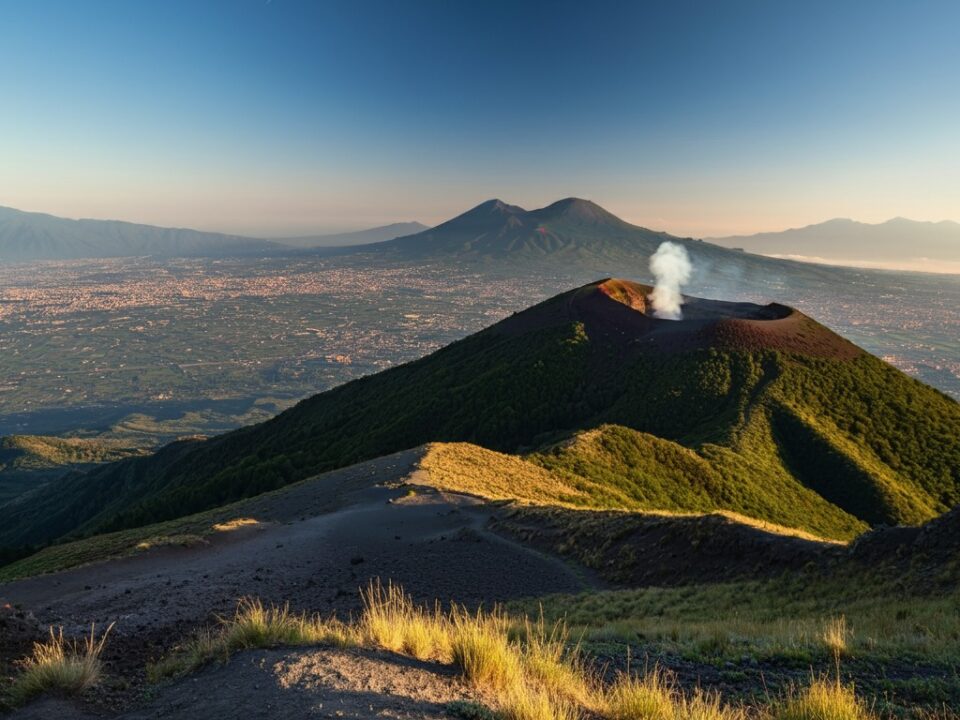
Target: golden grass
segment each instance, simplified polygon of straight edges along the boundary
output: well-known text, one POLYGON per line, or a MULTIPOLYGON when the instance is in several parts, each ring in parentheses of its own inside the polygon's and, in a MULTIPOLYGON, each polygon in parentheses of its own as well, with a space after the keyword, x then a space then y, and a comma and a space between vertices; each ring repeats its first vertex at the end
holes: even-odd
POLYGON ((508 640, 509 621, 499 612, 471 614, 461 609, 453 611, 449 617, 449 628, 453 663, 459 666, 465 677, 475 685, 500 692, 515 689, 523 684, 523 671, 520 654, 517 647, 508 640))
POLYGON ((113 624, 98 638, 92 625, 90 635, 81 643, 64 639, 62 627, 56 632, 51 626, 49 641, 34 644, 32 654, 22 662, 23 670, 16 678, 11 689, 11 695, 15 703, 22 703, 44 692, 79 693, 95 685, 101 677, 101 664, 100 657, 113 624))
POLYGON ((722 704, 720 696, 715 693, 709 693, 697 690, 689 698, 681 697, 678 704, 678 710, 675 715, 678 720, 746 720, 748 716, 742 707, 734 707, 722 704))
POLYGON ((848 629, 845 616, 841 615, 828 620, 825 624, 821 637, 824 647, 838 659, 847 654, 848 648, 848 639, 851 634, 848 629))
POLYGON ((204 629, 194 634, 170 655, 147 667, 148 679, 152 682, 183 675, 215 660, 226 660, 232 652, 246 649, 324 644, 340 647, 348 647, 360 644, 361 638, 358 630, 334 618, 329 619, 290 612, 288 607, 267 607, 257 599, 242 599, 232 618, 221 619, 220 627, 214 630, 204 629))
POLYGON ((656 668, 641 678, 634 677, 628 674, 622 674, 608 689, 603 699, 604 716, 612 720, 673 720, 677 703, 676 693, 660 670, 656 668))
POLYGON ((524 618, 523 629, 522 658, 527 676, 540 687, 552 695, 581 706, 592 707, 596 704, 596 681, 582 659, 579 642, 572 644, 567 626, 563 621, 548 626, 541 612, 536 622, 524 618))
POLYGON ((135 547, 137 551, 144 551, 158 547, 172 546, 189 547, 208 543, 201 535, 186 533, 184 534, 161 535, 147 538, 137 543, 135 547))
POLYGON ((492 500, 507 500, 521 503, 558 505, 566 507, 584 506, 591 503, 589 494, 569 484, 553 473, 522 458, 493 451, 468 443, 456 442, 452 443, 429 443, 419 462, 415 483, 445 491, 473 495, 492 500))
POLYGON ((402 589, 392 584, 371 583, 363 593, 364 609, 358 629, 361 636, 370 644, 395 652, 404 653, 421 660, 432 659, 450 663, 452 655, 451 639, 440 612, 436 611, 429 613, 414 604, 411 598, 404 593, 402 589))
POLYGON ((518 684, 510 687, 499 703, 500 716, 508 720, 579 720, 584 716, 577 708, 567 701, 557 698, 544 689, 518 684))
POLYGON ((212 525, 212 529, 221 532, 227 532, 239 529, 243 527, 254 525, 258 525, 259 521, 253 518, 241 517, 222 522, 219 522, 212 525))
POLYGON ((601 720, 744 720, 751 716, 767 720, 872 720, 851 687, 820 680, 782 700, 771 710, 726 706, 718 695, 697 690, 685 695, 659 667, 638 676, 626 673, 607 684, 586 666, 564 623, 550 625, 543 620, 517 622, 499 608, 472 612, 455 605, 448 610, 420 608, 398 585, 373 583, 362 592, 364 610, 352 624, 291 613, 287 607, 268 607, 256 600, 242 600, 233 617, 222 621, 219 628, 198 634, 175 654, 148 670, 151 681, 178 675, 239 650, 249 648, 313 644, 372 647, 457 666, 465 679, 492 701, 498 717, 508 720, 576 720, 589 717, 601 720))
POLYGON ((807 688, 793 693, 774 711, 773 720, 870 720, 872 715, 865 706, 856 696, 852 686, 844 685, 837 680, 816 677, 807 688))
MULTIPOLYGON (((574 530, 577 523, 590 520, 590 511, 602 510, 619 513, 625 518, 693 518, 719 516, 738 524, 771 534, 839 545, 847 544, 843 541, 824 537, 799 528, 789 527, 728 510, 692 511, 654 509, 626 494, 618 488, 583 477, 552 471, 526 459, 489 450, 470 443, 453 442, 449 443, 429 443, 418 463, 418 471, 413 482, 443 491, 467 494, 495 501, 509 501, 519 506, 515 512, 523 514, 523 505, 545 507, 553 522, 566 522, 574 530), (584 511, 583 515, 566 512, 571 510, 584 511)), ((576 446, 583 452, 596 445, 603 436, 604 428, 581 432, 562 442, 562 446, 576 446)))

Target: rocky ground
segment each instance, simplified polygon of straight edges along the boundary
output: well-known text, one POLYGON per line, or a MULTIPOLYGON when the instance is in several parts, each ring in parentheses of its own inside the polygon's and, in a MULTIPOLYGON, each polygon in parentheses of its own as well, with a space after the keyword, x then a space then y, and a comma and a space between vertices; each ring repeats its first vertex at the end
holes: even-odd
MULTIPOLYGON (((60 626, 74 638, 115 622, 104 657, 107 672, 115 680, 83 706, 88 713, 112 713, 142 706, 145 664, 158 659, 190 631, 231 614, 242 597, 256 597, 267 603, 288 604, 294 611, 348 617, 360 609, 360 589, 376 578, 401 584, 417 601, 484 605, 554 592, 576 592, 597 585, 590 572, 486 529, 496 508, 471 497, 397 485, 415 470, 416 452, 394 455, 389 464, 376 466, 378 484, 355 482, 372 469, 347 468, 336 491, 320 503, 307 501, 317 493, 303 487, 273 497, 255 516, 275 518, 213 535, 208 542, 187 547, 160 547, 137 555, 0 585, 0 607, 6 606, 0 651, 7 666, 27 654, 32 642, 43 637, 48 626, 60 626)), ((317 664, 320 651, 267 655, 271 669, 285 657, 284 671, 262 670, 268 676, 298 688, 309 682, 293 669, 298 663, 317 664)), ((62 703, 42 701, 16 713, 16 717, 64 717, 62 703)), ((310 704, 322 703, 326 685, 313 683, 307 691, 288 694, 310 704)), ((398 700, 396 713, 387 717, 430 717, 429 705, 406 706, 398 700)), ((189 694, 190 680, 163 694, 173 706, 189 694)), ((248 686, 248 680, 231 678, 235 667, 218 671, 227 685, 248 686)), ((133 717, 213 717, 202 715, 129 715, 133 717)), ((395 658, 407 676, 415 671, 395 658)), ((357 704, 362 692, 342 701, 357 704)), ((440 677, 433 680, 438 686, 454 682, 440 677)), ((340 655, 338 662, 345 663, 350 655, 340 655)), ((267 688, 267 678, 255 682, 267 688)))

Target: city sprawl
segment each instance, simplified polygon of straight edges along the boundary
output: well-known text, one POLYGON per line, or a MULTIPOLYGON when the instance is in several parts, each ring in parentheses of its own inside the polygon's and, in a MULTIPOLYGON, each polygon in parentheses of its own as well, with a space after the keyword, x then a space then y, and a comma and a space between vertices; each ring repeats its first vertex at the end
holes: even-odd
MULTIPOLYGON (((188 433, 213 433, 266 418, 305 396, 425 354, 571 285, 596 278, 522 272, 493 277, 477 268, 439 264, 382 266, 374 273, 361 259, 262 259, 154 261, 145 259, 78 261, 0 267, 0 432, 111 434, 150 443, 188 433)), ((852 273, 855 282, 832 293, 772 287, 766 291, 739 288, 739 299, 787 301, 907 372, 960 398, 960 319, 954 310, 960 302, 960 282, 954 277, 852 273)), ((732 290, 713 288, 719 298, 732 290)))

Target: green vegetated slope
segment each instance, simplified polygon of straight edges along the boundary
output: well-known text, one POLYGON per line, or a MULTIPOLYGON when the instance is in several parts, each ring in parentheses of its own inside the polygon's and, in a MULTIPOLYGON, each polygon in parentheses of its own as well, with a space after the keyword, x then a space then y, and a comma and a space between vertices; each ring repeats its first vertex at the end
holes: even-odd
POLYGON ((42 525, 21 523, 0 505, 0 544, 49 541, 60 535, 115 530, 178 517, 272 489, 324 471, 432 441, 465 441, 505 452, 525 454, 555 474, 576 475, 614 488, 647 507, 694 511, 724 509, 835 538, 851 538, 872 523, 918 523, 960 502, 960 404, 913 380, 790 308, 690 301, 688 319, 678 324, 649 317, 642 303, 648 289, 628 283, 594 284, 556 297, 422 359, 350 383, 304 401, 273 420, 153 458, 128 460, 96 470, 57 499, 63 521, 45 537, 42 525), (580 430, 598 430, 557 446, 580 430))
POLYGON ((95 464, 114 461, 134 455, 145 454, 142 450, 127 447, 119 443, 89 439, 22 435, 0 436, 0 503, 9 500, 72 469, 80 469, 95 464))
POLYGON ((633 367, 637 385, 610 409, 608 417, 623 424, 604 426, 532 455, 531 460, 560 475, 579 475, 620 490, 649 509, 710 511, 719 508, 837 538, 851 538, 873 524, 918 524, 958 504, 958 404, 866 354, 845 362, 780 353, 735 353, 710 351, 667 362, 642 360, 633 367), (657 383, 645 382, 655 374, 657 383))

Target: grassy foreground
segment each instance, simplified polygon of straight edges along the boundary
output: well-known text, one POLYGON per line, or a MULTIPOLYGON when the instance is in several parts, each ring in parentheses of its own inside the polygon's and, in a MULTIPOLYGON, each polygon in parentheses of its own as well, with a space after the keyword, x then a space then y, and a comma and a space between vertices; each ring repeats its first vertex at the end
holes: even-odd
POLYGON ((513 613, 541 612, 548 622, 565 621, 588 653, 621 664, 625 645, 634 654, 679 670, 685 678, 722 688, 726 698, 752 703, 763 700, 769 693, 780 694, 812 674, 833 673, 841 657, 843 676, 870 698, 873 711, 884 717, 925 718, 938 709, 960 707, 960 588, 924 593, 909 591, 897 579, 842 572, 834 576, 801 573, 768 580, 666 588, 656 587, 546 597, 537 602, 515 603, 507 608, 513 613))
MULTIPOLYGON (((621 667, 599 660, 591 645, 599 641, 596 625, 577 642, 565 621, 550 618, 561 606, 561 598, 550 599, 536 618, 499 609, 471 612, 455 604, 448 610, 418 606, 397 586, 372 583, 363 594, 364 608, 359 618, 351 622, 293 613, 282 607, 269 607, 254 599, 241 602, 233 616, 188 637, 160 662, 147 666, 147 677, 153 684, 180 677, 244 649, 322 645, 383 650, 456 667, 484 704, 473 701, 452 704, 449 709, 462 717, 513 720, 872 720, 899 715, 862 694, 861 686, 845 680, 847 665, 862 661, 864 633, 879 631, 883 625, 869 619, 868 608, 852 623, 839 615, 805 627, 805 642, 827 660, 826 669, 816 673, 809 668, 788 685, 767 688, 761 697, 749 698, 702 688, 699 682, 681 684, 679 676, 650 661, 621 667)), ((101 678, 100 656, 110 630, 98 637, 93 629, 86 641, 74 644, 52 629, 48 642, 37 644, 6 694, 6 701, 17 706, 43 693, 76 694, 93 688, 101 678)), ((660 602, 662 632, 681 645, 701 631, 689 624, 689 639, 680 635, 678 623, 689 613, 705 611, 706 603, 718 603, 717 611, 707 615, 700 640, 715 632, 724 612, 722 594, 686 589, 649 591, 654 597, 616 598, 614 593, 596 596, 593 602, 619 605, 617 612, 649 612, 660 602), (665 609, 676 603, 673 620, 665 609)), ((575 624, 583 621, 582 613, 596 613, 586 597, 562 599, 575 624)), ((916 710, 908 716, 925 720, 958 720, 945 703, 939 709, 916 710)), ((732 625, 727 632, 748 631, 747 625, 732 625)), ((760 618, 755 631, 772 633, 760 618)), ((693 645, 697 654, 709 654, 706 645, 693 645)), ((767 591, 739 586, 748 595, 767 591)), ((952 656, 944 644, 944 658, 952 656)))
POLYGON ((564 619, 588 641, 635 642, 639 639, 661 644, 677 652, 711 649, 715 657, 742 657, 746 652, 761 657, 791 656, 811 660, 831 649, 822 640, 824 621, 842 612, 848 624, 847 653, 875 658, 960 663, 960 589, 926 596, 899 592, 893 587, 865 589, 865 578, 831 579, 802 576, 768 580, 666 588, 654 587, 631 590, 615 590, 544 598, 535 606, 522 602, 510 607, 518 612, 542 610, 548 619, 564 619))
MULTIPOLYGON (((50 692, 65 694, 77 694, 94 686, 99 682, 102 672, 100 657, 112 628, 112 624, 98 639, 95 627, 91 627, 90 635, 82 642, 64 639, 62 627, 58 632, 51 628, 47 642, 35 643, 32 654, 22 661, 22 670, 6 693, 12 705, 22 704, 39 695, 50 692)), ((3 693, 0 693, 0 710, 4 703, 3 693)))
POLYGON ((759 705, 727 704, 720 695, 699 689, 684 693, 669 674, 656 667, 639 674, 628 671, 605 675, 589 663, 562 623, 514 619, 500 610, 470 612, 455 605, 448 611, 418 607, 399 587, 373 584, 364 592, 364 612, 355 623, 294 614, 283 608, 267 607, 254 600, 242 602, 233 618, 224 621, 219 628, 196 635, 167 658, 147 670, 152 681, 184 675, 212 661, 227 659, 232 652, 250 648, 323 644, 350 647, 379 648, 420 659, 455 665, 466 679, 493 708, 464 703, 456 709, 467 717, 497 717, 506 720, 573 720, 578 717, 617 720, 745 720, 752 717, 767 720, 871 720, 874 716, 852 687, 836 679, 817 677, 759 705))

